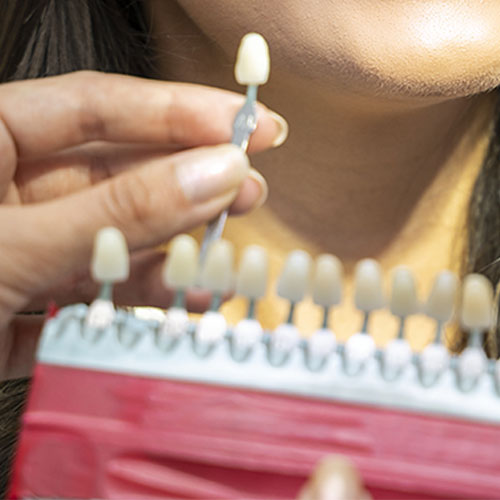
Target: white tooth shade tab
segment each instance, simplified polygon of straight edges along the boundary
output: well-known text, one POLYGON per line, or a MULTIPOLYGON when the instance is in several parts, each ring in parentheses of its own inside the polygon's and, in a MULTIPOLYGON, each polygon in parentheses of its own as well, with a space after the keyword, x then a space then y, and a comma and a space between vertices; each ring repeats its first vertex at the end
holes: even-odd
POLYGON ((122 282, 127 280, 129 275, 129 255, 126 241, 124 235, 117 228, 111 227, 105 227, 98 231, 95 237, 93 253, 91 264, 91 274, 94 280, 101 283, 109 283, 122 282))
POLYGON ((300 250, 296 250, 289 253, 281 274, 278 280, 277 289, 277 294, 293 303, 301 301, 304 297, 308 290, 310 282, 311 266, 312 259, 307 252, 300 250))
POLYGON ((175 307, 171 307, 166 313, 161 331, 161 335, 167 336, 169 338, 177 339, 181 337, 187 333, 189 325, 189 317, 187 311, 183 308, 175 307))
POLYGON ((270 67, 270 60, 268 44, 261 34, 255 33, 248 33, 241 40, 238 50, 235 67, 235 77, 237 82, 241 85, 261 85, 266 83, 269 77, 270 67))
POLYGON ((482 349, 474 347, 467 347, 460 355, 458 358, 457 367, 461 378, 465 381, 473 381, 481 376, 485 371, 487 367, 487 358, 482 349))
POLYGON ((343 270, 342 265, 339 259, 333 255, 327 254, 322 254, 316 258, 312 282, 312 289, 313 299, 316 304, 325 307, 329 307, 341 303, 342 293, 342 286, 343 270))
POLYGON ((173 239, 170 247, 170 251, 166 259, 162 274, 163 284, 167 287, 171 287, 177 289, 185 289, 194 285, 198 274, 199 249, 197 241, 191 236, 186 234, 182 234, 173 239))
POLYGON ((300 334, 298 328, 291 324, 287 323, 283 323, 276 328, 271 336, 271 345, 274 350, 284 352, 288 352, 295 348, 298 344, 300 340, 300 334))
POLYGON ((393 315, 400 317, 405 317, 418 312, 418 307, 419 307, 414 276, 410 269, 403 266, 394 268, 392 275, 392 284, 390 300, 390 310, 393 315))
POLYGON ((398 371, 403 369, 410 363, 412 356, 412 351, 408 342, 404 339, 394 339, 384 348, 383 353, 385 367, 390 371, 398 371))
POLYGON ((251 348, 259 341, 260 341, 263 334, 263 329, 260 323, 254 319, 245 318, 238 322, 233 331, 233 344, 236 349, 246 349, 251 348))
POLYGON ((449 321, 453 316, 457 299, 459 281, 457 276, 452 272, 447 270, 443 270, 436 276, 426 304, 425 311, 428 316, 442 323, 449 321))
POLYGON ((460 316, 460 320, 463 327, 468 330, 486 330, 491 327, 493 319, 493 288, 490 281, 482 275, 476 274, 470 274, 465 277, 463 284, 460 316))
POLYGON ((346 342, 344 351, 347 362, 356 365, 365 363, 375 354, 376 348, 375 342, 371 336, 364 333, 358 332, 351 336, 346 342))
POLYGON ((201 273, 201 283, 202 287, 215 293, 222 294, 227 292, 232 289, 234 277, 233 273, 234 253, 234 249, 231 243, 226 240, 221 239, 215 241, 209 246, 201 273))
POLYGON ((99 328, 103 329, 109 327, 115 318, 116 312, 114 305, 111 301, 97 298, 89 306, 86 318, 86 326, 93 328, 99 328))
POLYGON ((265 249, 256 245, 246 247, 240 260, 240 264, 237 276, 236 289, 237 293, 251 299, 257 299, 265 295, 268 281, 268 255, 265 249))
POLYGON ((450 356, 448 351, 444 345, 435 343, 431 343, 425 348, 420 355, 420 363, 424 376, 429 376, 433 377, 439 375, 448 368, 450 360, 450 356))
POLYGON ((335 336, 331 330, 327 329, 318 329, 308 340, 308 352, 311 357, 321 359, 329 356, 336 346, 336 340, 335 336))
POLYGON ((213 311, 207 311, 202 316, 197 325, 195 332, 195 341, 200 344, 205 345, 216 343, 223 339, 227 329, 227 324, 225 318, 221 313, 213 311))
POLYGON ((354 300, 356 308, 362 311, 367 312, 382 308, 385 304, 385 300, 383 291, 382 274, 380 266, 376 260, 370 259, 364 259, 358 263, 356 267, 354 284, 355 288, 354 295, 354 300))

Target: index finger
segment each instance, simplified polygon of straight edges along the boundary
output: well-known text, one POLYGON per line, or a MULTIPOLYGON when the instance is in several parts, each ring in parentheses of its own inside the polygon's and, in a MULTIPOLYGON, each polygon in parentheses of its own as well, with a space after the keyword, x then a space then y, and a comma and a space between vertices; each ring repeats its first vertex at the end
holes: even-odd
MULTIPOLYGON (((119 142, 175 144, 184 147, 193 147, 223 143, 230 141, 235 114, 244 102, 244 97, 228 91, 192 84, 155 81, 127 76, 86 71, 66 75, 4 84, 0 86, 0 117, 15 143, 18 157, 25 157, 45 154, 96 140, 119 142)), ((259 103, 258 108, 258 124, 250 144, 250 151, 257 151, 278 145, 286 136, 286 121, 259 103)))

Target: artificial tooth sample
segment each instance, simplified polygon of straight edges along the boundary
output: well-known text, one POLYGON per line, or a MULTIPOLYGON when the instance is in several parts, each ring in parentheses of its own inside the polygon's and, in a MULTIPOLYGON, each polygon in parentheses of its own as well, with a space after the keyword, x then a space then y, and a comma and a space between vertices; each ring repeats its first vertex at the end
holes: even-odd
POLYGON ((227 324, 225 318, 218 310, 222 301, 223 295, 227 293, 232 289, 234 277, 233 274, 234 250, 232 244, 225 240, 220 239, 212 243, 208 249, 207 254, 201 272, 201 284, 203 288, 212 292, 212 302, 209 311, 205 312, 197 325, 195 336, 196 343, 199 345, 212 345, 224 337, 227 328, 227 324))
POLYGON ((198 275, 198 267, 199 253, 198 244, 194 238, 186 234, 182 234, 173 239, 170 247, 170 251, 166 258, 162 274, 162 280, 165 287, 173 289, 175 293, 174 299, 172 305, 167 312, 157 340, 161 343, 166 339, 177 339, 187 332, 189 324, 189 320, 185 305, 185 298, 186 290, 194 286, 198 275))
POLYGON ((487 365, 487 359, 482 347, 484 333, 491 328, 493 321, 493 287, 487 278, 478 274, 469 274, 464 280, 462 292, 462 298, 460 316, 460 321, 463 328, 469 331, 469 339, 467 348, 460 354, 457 364, 459 382, 462 389, 468 389, 474 386, 481 375, 485 372, 487 365))
POLYGON ((457 276, 453 272, 446 270, 442 270, 435 278, 425 309, 426 314, 430 317, 436 320, 439 324, 443 324, 451 320, 454 313, 457 297, 458 287, 459 281, 457 276))
POLYGON ((420 375, 426 385, 435 382, 439 377, 449 366, 450 356, 446 347, 442 342, 442 332, 445 324, 450 321, 454 313, 459 282, 457 276, 449 270, 443 270, 436 276, 424 310, 428 316, 436 320, 436 331, 434 342, 427 346, 422 352, 419 357, 419 361, 420 375))
POLYGON ((236 293, 248 298, 248 312, 246 318, 238 322, 235 328, 232 341, 233 355, 239 358, 242 351, 247 354, 249 349, 262 337, 263 332, 262 327, 259 322, 255 319, 255 311, 256 301, 265 295, 267 286, 269 266, 267 253, 262 247, 255 245, 251 245, 245 249, 241 258, 236 283, 236 293))
POLYGON ((290 301, 290 306, 287 321, 281 324, 276 328, 271 337, 271 350, 275 353, 280 352, 287 355, 298 343, 300 339, 299 331, 293 323, 293 316, 296 303, 303 299, 309 287, 311 268, 311 257, 307 252, 300 250, 294 250, 288 256, 277 284, 277 295, 290 301))
POLYGON ((402 266, 394 269, 392 276, 392 285, 390 299, 389 303, 392 314, 400 318, 400 326, 397 338, 388 343, 383 352, 383 359, 385 375, 392 377, 397 376, 411 360, 412 352, 409 343, 404 337, 404 331, 405 321, 407 317, 418 312, 419 307, 414 276, 408 268, 402 266))
POLYGON ((235 67, 235 79, 241 85, 261 85, 266 83, 269 77, 270 65, 269 49, 266 41, 260 34, 254 33, 248 33, 242 39, 239 45, 235 67))
POLYGON ((340 260, 336 257, 329 254, 324 254, 317 257, 315 264, 312 282, 312 294, 314 302, 324 309, 322 327, 315 332, 308 340, 308 354, 310 364, 314 359, 322 361, 332 352, 336 345, 336 341, 334 333, 328 326, 328 320, 330 309, 341 302, 342 296, 342 291, 343 269, 340 260))
MULTIPOLYGON (((233 124, 233 132, 231 143, 240 147, 243 151, 247 150, 250 137, 257 127, 257 117, 256 106, 258 86, 267 82, 269 76, 270 66, 269 50, 265 39, 257 33, 249 33, 243 37, 239 47, 235 67, 235 76, 238 83, 247 86, 245 102, 236 115, 233 124)), ((219 216, 209 223, 202 241, 200 258, 201 262, 205 261, 208 249, 212 243, 221 237, 229 213, 225 209, 219 216)))
POLYGON ((127 280, 129 275, 129 255, 126 241, 123 235, 117 228, 111 227, 106 227, 97 232, 94 242, 93 256, 91 262, 91 274, 94 280, 102 285, 98 296, 89 307, 86 319, 86 326, 92 328, 105 328, 111 324, 115 317, 116 313, 112 298, 113 287, 114 283, 122 282, 127 280))
POLYGON ((127 281, 129 274, 129 256, 126 241, 123 234, 117 228, 111 227, 107 227, 98 231, 95 237, 93 253, 91 265, 91 273, 94 280, 99 283, 112 283, 127 281))
POLYGON ((382 276, 381 268, 377 261, 370 259, 366 259, 359 262, 356 267, 355 271, 354 288, 354 301, 357 308, 365 313, 364 318, 363 325, 360 332, 356 333, 349 338, 345 345, 344 356, 344 367, 348 373, 356 373, 363 368, 364 364, 374 355, 376 347, 372 338, 368 333, 368 326, 369 316, 371 312, 384 306, 385 302, 383 291, 382 276))

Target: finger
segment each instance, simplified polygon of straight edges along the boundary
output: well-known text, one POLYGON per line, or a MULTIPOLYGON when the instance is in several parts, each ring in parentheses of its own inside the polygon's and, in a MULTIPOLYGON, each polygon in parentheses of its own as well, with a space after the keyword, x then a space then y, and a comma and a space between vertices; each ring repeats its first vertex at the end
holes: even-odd
POLYGON ((243 183, 241 188, 236 198, 230 207, 229 212, 232 215, 242 215, 259 208, 263 205, 267 198, 268 194, 268 188, 267 183, 263 176, 255 169, 251 168, 248 177, 243 183))
MULTIPOLYGON (((136 146, 99 143, 64 151, 54 156, 27 160, 23 161, 17 171, 15 177, 19 202, 24 204, 41 202, 64 196, 89 187, 99 182, 128 170, 139 168, 172 154, 174 150, 161 146, 136 146)), ((263 177, 255 170, 251 168, 248 180, 243 183, 242 188, 231 209, 231 214, 238 215, 261 206, 267 197, 267 185, 263 177)))
POLYGON ((299 500, 325 500, 329 499, 342 500, 369 500, 370 496, 364 488, 359 474, 356 468, 346 458, 333 456, 335 457, 328 457, 320 462, 313 474, 302 490, 299 495, 299 500))
POLYGON ((48 203, 18 207, 5 207, 0 212, 0 221, 3 231, 0 235, 0 246, 3 252, 2 267, 2 280, 10 292, 5 300, 16 311, 25 306, 27 299, 58 282, 65 276, 78 269, 86 269, 90 258, 95 233, 104 226, 115 226, 123 231, 132 251, 157 245, 167 240, 173 235, 187 230, 213 218, 233 201, 249 171, 248 159, 238 147, 225 145, 182 152, 139 169, 124 173, 84 191, 48 203))
MULTIPOLYGON (((6 84, 0 87, 0 124, 5 130, 0 129, 3 150, 7 147, 11 155, 17 153, 18 157, 38 156, 92 141, 101 140, 113 142, 154 143, 187 147, 225 143, 230 141, 233 121, 236 113, 243 103, 244 97, 230 92, 198 85, 155 81, 126 76, 89 72, 79 72, 66 75, 6 84)), ((260 104, 257 111, 258 124, 250 145, 250 151, 259 151, 283 141, 286 135, 286 123, 260 104)))
POLYGON ((37 203, 64 196, 89 187, 101 181, 108 179, 125 171, 144 166, 154 160, 165 158, 173 153, 178 152, 178 148, 167 147, 163 145, 145 145, 111 144, 98 142, 68 149, 53 155, 20 160, 15 176, 15 181, 19 194, 20 200, 23 204, 30 203, 37 203))

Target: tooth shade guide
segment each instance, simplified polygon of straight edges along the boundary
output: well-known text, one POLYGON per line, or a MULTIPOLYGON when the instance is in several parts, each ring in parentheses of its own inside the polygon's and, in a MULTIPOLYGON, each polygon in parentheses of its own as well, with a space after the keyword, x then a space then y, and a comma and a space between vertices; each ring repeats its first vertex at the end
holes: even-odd
POLYGON ((270 65, 269 49, 265 40, 259 33, 248 33, 242 39, 238 48, 235 65, 235 79, 240 85, 253 86, 262 85, 266 83, 269 77, 270 65))
POLYGON ((111 227, 106 227, 99 230, 96 234, 94 240, 94 244, 91 262, 91 275, 95 282, 102 283, 114 283, 126 281, 129 275, 129 256, 127 243, 123 234, 117 228, 111 227))
POLYGON ((198 266, 199 262, 199 251, 198 244, 194 238, 187 234, 181 234, 173 239, 162 270, 162 280, 165 287, 174 289, 179 291, 183 291, 190 287, 194 286, 199 272, 198 266))
POLYGON ((455 273, 447 270, 443 270, 438 273, 435 278, 430 292, 423 310, 428 316, 433 318, 441 324, 445 323, 451 320, 454 314, 456 307, 458 298, 459 280, 455 273))
POLYGON ((415 278, 413 272, 408 268, 404 266, 398 266, 392 270, 391 277, 391 287, 389 303, 389 307, 392 313, 393 314, 403 319, 418 312, 419 306, 415 278))

